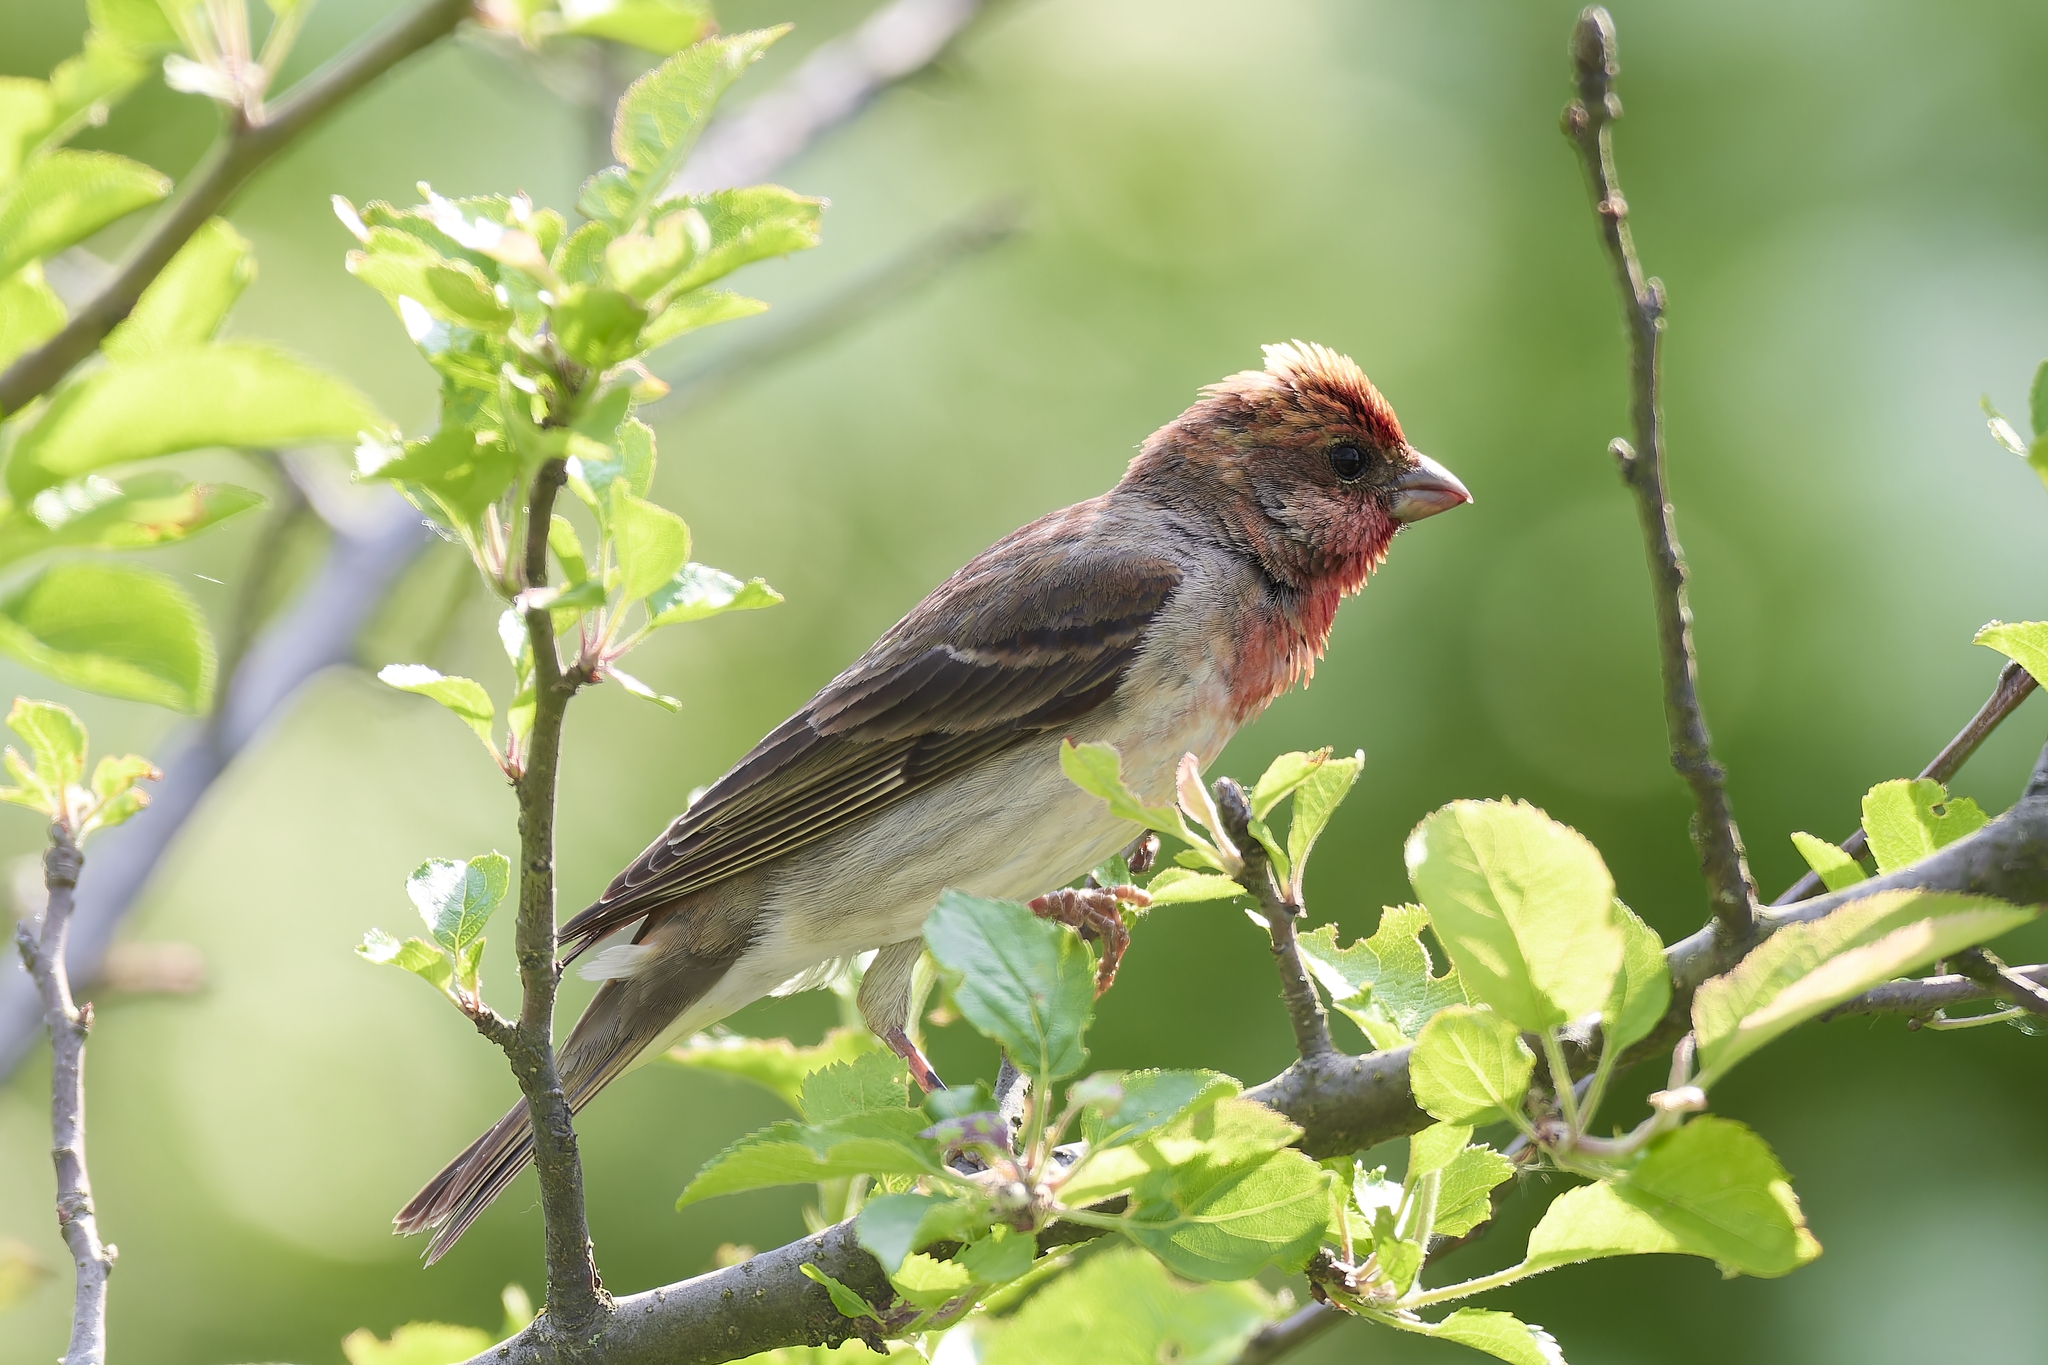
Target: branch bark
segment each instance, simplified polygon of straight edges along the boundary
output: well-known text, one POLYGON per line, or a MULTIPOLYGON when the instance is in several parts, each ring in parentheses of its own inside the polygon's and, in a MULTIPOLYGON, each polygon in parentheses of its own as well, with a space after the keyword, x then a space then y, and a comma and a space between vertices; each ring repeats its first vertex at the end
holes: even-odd
POLYGON ((239 109, 229 114, 227 131, 215 142, 180 194, 136 246, 111 280, 45 343, 21 356, 0 375, 0 414, 12 414, 52 388, 130 312, 140 296, 194 232, 228 202, 259 169, 330 112, 383 73, 447 35, 470 10, 470 0, 424 0, 416 9, 371 35, 304 80, 272 108, 263 123, 251 123, 239 109))
MULTIPOLYGON (((2034 678, 2017 662, 2008 662, 2001 671, 1991 695, 1958 734, 1926 765, 1918 776, 1947 784, 1999 725, 2038 687, 2034 678)), ((1771 904, 1780 908, 1816 894, 1824 885, 1817 873, 1809 871, 1771 904)), ((1860 826, 1840 846, 1852 857, 1860 857, 1868 848, 1867 834, 1860 826)))
POLYGON ((1677 537, 1666 477, 1660 386, 1661 350, 1666 300, 1661 281, 1645 276, 1632 239, 1613 154, 1611 125, 1622 113, 1612 86, 1619 69, 1614 28, 1607 11, 1595 5, 1582 12, 1570 45, 1580 97, 1568 104, 1562 124, 1578 150, 1622 300, 1630 346, 1631 423, 1636 443, 1616 440, 1610 447, 1636 500, 1653 584, 1672 765, 1692 791, 1696 808, 1692 829, 1725 959, 1732 960, 1753 938, 1757 897, 1726 791, 1724 771, 1714 759, 1697 687, 1697 666, 1687 594, 1687 569, 1677 537))
POLYGON ((1257 902, 1269 928, 1271 949, 1280 980, 1282 997, 1295 1038, 1298 1054, 1305 1062, 1339 1054, 1332 1041, 1326 1011, 1301 959, 1295 924, 1306 909, 1283 898, 1264 847, 1248 832, 1252 813, 1248 798, 1239 784, 1227 777, 1216 780, 1212 791, 1228 837, 1241 850, 1244 861, 1241 882, 1257 902))
POLYGON ((51 1118, 57 1220, 76 1270, 72 1327, 63 1365, 105 1365, 107 1283, 117 1252, 99 1237, 85 1150, 84 1050, 92 1020, 90 1003, 81 1008, 74 1003, 65 964, 65 946, 74 907, 74 896, 83 860, 69 830, 61 820, 50 827, 51 846, 45 856, 45 885, 49 894, 39 940, 26 923, 16 925, 16 945, 40 996, 53 1054, 51 1118))

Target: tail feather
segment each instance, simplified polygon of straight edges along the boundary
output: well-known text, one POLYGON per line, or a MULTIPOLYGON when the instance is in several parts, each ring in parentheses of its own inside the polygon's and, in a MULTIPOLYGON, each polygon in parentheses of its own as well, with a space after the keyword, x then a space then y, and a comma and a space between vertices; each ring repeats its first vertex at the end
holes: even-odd
MULTIPOLYGON (((670 975, 667 989, 652 993, 636 989, 642 982, 606 981, 559 1053, 563 1088, 572 1112, 579 1112, 600 1090, 628 1068, 688 1007, 702 998, 730 963, 703 963, 670 975)), ((424 1254, 427 1265, 438 1261, 533 1158, 533 1139, 528 1109, 522 1101, 442 1169, 394 1218, 394 1231, 402 1236, 430 1230, 435 1233, 424 1254)))

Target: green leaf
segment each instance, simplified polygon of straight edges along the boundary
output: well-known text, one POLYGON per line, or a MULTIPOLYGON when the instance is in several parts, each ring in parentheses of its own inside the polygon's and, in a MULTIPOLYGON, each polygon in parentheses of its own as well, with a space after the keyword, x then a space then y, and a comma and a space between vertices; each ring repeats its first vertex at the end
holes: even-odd
POLYGON ((1148 1178, 1132 1197, 1132 1209, 1120 1221, 1126 1236, 1152 1253, 1173 1273, 1198 1282, 1244 1280, 1270 1264, 1288 1273, 1299 1269, 1320 1243, 1330 1222, 1332 1175, 1297 1150, 1279 1150, 1247 1163, 1202 1160, 1148 1178))
POLYGON ((100 467, 201 448, 290 446, 325 440, 353 440, 359 431, 383 428, 387 423, 364 396, 340 380, 266 346, 236 341, 148 356, 92 373, 60 390, 37 421, 20 435, 7 465, 8 488, 19 503, 41 489, 100 467))
POLYGON ((649 629, 705 619, 729 611, 759 609, 779 604, 785 599, 759 577, 745 582, 709 566, 688 561, 671 578, 646 596, 649 629))
POLYGON ((55 120, 55 104, 49 84, 31 77, 0 77, 0 187, 12 179, 29 153, 41 142, 55 120))
POLYGON ((127 363, 170 350, 199 345, 212 339, 231 306, 256 274, 250 244, 224 220, 216 218, 201 226, 143 292, 133 310, 102 342, 102 351, 112 363, 127 363))
POLYGON ((647 321, 647 311, 629 295, 619 290, 587 285, 571 285, 551 311, 555 333, 564 351, 574 360, 594 370, 602 371, 638 352, 640 331, 647 321))
POLYGON ((642 218, 679 171, 723 93, 776 40, 790 30, 785 26, 705 39, 662 63, 632 84, 618 103, 612 138, 613 155, 629 171, 635 191, 633 201, 615 219, 613 227, 626 227, 642 218))
POLYGON ((1523 1323, 1508 1312, 1468 1308, 1455 1311, 1440 1322, 1432 1324, 1416 1317, 1374 1314, 1372 1319, 1400 1330, 1449 1341, 1489 1354, 1512 1365, 1567 1365, 1555 1338, 1542 1327, 1523 1323))
POLYGON ((1909 889, 1884 892, 1851 902, 1822 919, 1790 925, 1769 936, 1729 973, 1704 982, 1694 996, 1692 1011, 1700 1071, 1694 1082, 1705 1090, 1746 1056, 1788 1030, 1885 981, 1913 971, 1961 949, 1992 939, 2037 917, 2038 907, 2016 907, 1986 898, 1909 889))
POLYGON ((1241 1085, 1233 1078, 1207 1070, 1148 1070, 1122 1073, 1117 1079, 1120 1093, 1116 1105, 1104 1113, 1092 1109, 1083 1116, 1082 1131, 1092 1153, 1127 1145, 1181 1120, 1202 1109, 1240 1093, 1241 1085))
POLYGON ((1790 835, 1791 840, 1807 864, 1820 878, 1824 886, 1831 891, 1841 890, 1865 880, 1866 874, 1861 866, 1841 847, 1800 830, 1790 835))
POLYGON ((1337 946, 1335 925, 1326 925, 1298 938, 1299 947, 1314 976, 1330 994, 1334 1007, 1358 1024, 1376 1050, 1407 1045, 1430 1017, 1447 1006, 1469 1003, 1455 971, 1433 976, 1434 962, 1419 936, 1429 917, 1420 906, 1386 907, 1374 935, 1342 949, 1337 946))
POLYGON ((1158 872, 1145 887, 1153 907, 1174 904, 1192 903, 1245 896, 1249 894, 1237 881, 1219 874, 1199 872, 1183 867, 1169 867, 1158 872))
POLYGON ((1176 1168, 1197 1166, 1211 1170, 1258 1164, 1267 1154, 1287 1148, 1299 1138, 1302 1130, 1270 1109, 1233 1095, 1202 1099, 1169 1123, 1122 1145, 1109 1145, 1093 1150, 1071 1172, 1059 1191, 1062 1202, 1072 1207, 1096 1203, 1171 1174, 1176 1168))
POLYGON ((349 272, 383 295, 398 309, 400 299, 410 299, 435 318, 484 334, 503 334, 514 318, 513 310, 497 293, 491 280, 469 260, 445 257, 431 245, 407 231, 388 227, 370 228, 364 249, 349 252, 344 262, 349 272))
POLYGON ((805 1120, 815 1125, 860 1114, 901 1110, 909 1104, 906 1067, 902 1060, 887 1052, 871 1049, 844 1061, 833 1062, 808 1074, 801 1082, 799 1109, 805 1120))
POLYGON ((1364 755, 1362 750, 1345 759, 1329 759, 1319 765, 1299 783, 1294 792, 1293 813, 1287 840, 1288 861, 1291 867, 1295 900, 1299 904, 1306 862, 1316 841, 1326 827, 1336 808, 1348 794, 1363 768, 1364 755))
POLYGON ((453 1365, 489 1351, 494 1339, 482 1329, 434 1322, 414 1322, 397 1327, 388 1341, 379 1339, 367 1327, 353 1332, 342 1343, 342 1351, 348 1365, 453 1365))
POLYGON ((1983 827, 1989 818, 1970 798, 1950 798, 1942 784, 1928 778, 1890 780, 1872 787, 1863 800, 1863 823, 1880 875, 1902 868, 1983 827))
POLYGON ((749 263, 816 246, 820 240, 824 200, 803 196, 777 185, 760 185, 689 196, 686 211, 702 217, 709 242, 667 286, 673 293, 684 294, 713 282, 749 263))
POLYGON ((360 477, 387 480, 399 486, 422 510, 432 512, 451 528, 460 531, 472 530, 520 474, 520 457, 493 432, 473 432, 459 423, 446 420, 432 436, 407 442, 397 456, 360 470, 360 477))
POLYGON ((1671 978, 1663 953, 1663 943, 1655 931, 1617 899, 1616 908, 1625 941, 1623 968, 1602 1011, 1602 1047, 1618 1053, 1649 1035, 1658 1025, 1670 1004, 1671 978))
POLYGON ((675 52, 716 30, 711 5, 700 0, 571 0, 561 6, 564 32, 601 38, 634 46, 661 56, 675 52))
POLYGON ((900 1111, 874 1112, 815 1126, 782 1121, 736 1142, 711 1159, 679 1197, 678 1209, 712 1196, 778 1185, 810 1183, 857 1174, 919 1176, 944 1174, 929 1142, 916 1136, 928 1123, 922 1112, 906 1108, 900 1111))
POLYGON ((1073 784, 1106 802, 1115 818, 1137 821, 1149 829, 1172 835, 1191 845, 1203 842, 1189 828, 1176 805, 1147 805, 1128 787, 1121 772, 1120 756, 1114 747, 1105 743, 1075 744, 1070 738, 1062 741, 1060 756, 1062 771, 1073 784))
POLYGON ((1818 1256, 1821 1247, 1809 1232, 1785 1172, 1763 1140, 1742 1124, 1712 1116, 1699 1118, 1652 1143, 1639 1163, 1622 1178, 1571 1190, 1553 1202, 1530 1236, 1525 1266, 1533 1271, 1607 1256, 1667 1253, 1698 1255, 1715 1261, 1725 1273, 1772 1277, 1788 1273, 1818 1256))
MULTIPOLYGON (((636 677, 620 669, 614 664, 606 664, 602 675, 617 683, 630 694, 652 703, 673 714, 681 712, 682 704, 679 699, 659 692, 636 677)), ((591 606, 602 604, 602 598, 598 598, 591 606)))
POLYGON ((891 1273, 890 1280, 899 1297, 921 1311, 932 1312, 969 1293, 974 1285, 974 1275, 957 1261, 939 1261, 920 1252, 903 1258, 897 1271, 891 1273))
POLYGON ((231 485, 186 483, 176 475, 159 470, 116 483, 96 475, 39 492, 28 508, 0 513, 0 565, 52 549, 67 547, 134 550, 179 542, 266 502, 257 492, 231 485))
POLYGON ((482 686, 469 678, 444 675, 426 665, 410 664, 391 664, 378 673, 379 680, 394 688, 428 697, 452 712, 478 736, 496 760, 497 754, 492 738, 492 727, 495 714, 493 704, 482 686))
POLYGON ((1267 819, 1275 807, 1329 759, 1329 749, 1313 751, 1299 751, 1280 754, 1271 762, 1247 796, 1254 816, 1262 820, 1267 819))
POLYGON ((614 482, 609 491, 611 533, 616 557, 620 598, 625 601, 646 598, 671 582, 687 561, 691 536, 685 521, 668 510, 629 493, 622 483, 614 482))
POLYGON ((1596 1010, 1607 1000, 1623 959, 1624 941, 1615 908, 1613 881, 1598 853, 1583 836, 1527 803, 1458 801, 1429 816, 1409 838, 1405 851, 1410 877, 1471 999, 1494 1007, 1521 1030, 1542 1031, 1596 1010))
POLYGON ((158 0, 87 0, 86 10, 92 30, 129 49, 145 49, 176 46, 178 40, 158 0))
POLYGON ((1433 1232, 1443 1236, 1460 1236, 1492 1218, 1491 1190, 1515 1175, 1515 1163, 1489 1146, 1467 1146, 1441 1169, 1433 1232))
POLYGON ((886 1273, 895 1274, 910 1253, 941 1239, 960 1239, 969 1227, 977 1225, 978 1203, 912 1193, 888 1193, 870 1198, 863 1206, 855 1224, 856 1241, 877 1258, 886 1273))
POLYGON ((66 141, 86 126, 104 123, 110 105, 120 100, 149 74, 149 66, 106 34, 88 31, 81 51, 60 62, 51 72, 49 84, 51 99, 50 124, 40 140, 45 148, 66 141))
POLYGON ((1252 1336, 1274 1316, 1277 1307, 1255 1281, 1190 1286, 1177 1282, 1154 1259, 1132 1249, 1117 1249, 1090 1256, 1034 1293, 1011 1318, 991 1321, 974 1338, 982 1365, 1037 1365, 1076 1360, 1077 1343, 1085 1343, 1085 1359, 1098 1365, 1232 1365, 1252 1336))
POLYGON ((654 223, 651 232, 630 231, 614 238, 604 250, 604 277, 609 284, 641 301, 650 301, 711 246, 710 230, 701 214, 688 207, 664 215, 654 223))
POLYGON ((870 1319, 879 1322, 883 1321, 874 1308, 849 1287, 811 1263, 803 1263, 798 1269, 808 1278, 825 1287, 832 1302, 841 1315, 850 1319, 870 1319))
POLYGON ((1420 1176, 1445 1169, 1463 1150, 1471 1137, 1471 1125, 1437 1122, 1410 1137, 1404 1184, 1411 1187, 1420 1176))
POLYGON ((1483 1124, 1520 1112, 1533 1070, 1534 1058, 1514 1023, 1494 1010, 1455 1005, 1438 1012, 1420 1031, 1410 1059, 1410 1080, 1417 1104, 1436 1118, 1456 1124, 1483 1124))
POLYGON ((26 163, 0 196, 0 278, 85 239, 113 221, 163 198, 172 186, 169 178, 138 162, 106 152, 57 149, 26 163))
POLYGON ((1973 642, 1996 650, 2021 665, 2039 683, 2044 675, 2048 675, 2048 622, 2027 622, 2007 623, 1994 620, 1978 630, 1973 642))
POLYGON ((702 288, 680 296, 665 305, 644 327, 639 338, 639 349, 646 352, 691 331, 724 322, 752 316, 767 311, 768 305, 760 300, 728 291, 702 288))
POLYGON ((685 1068, 722 1073, 744 1079, 773 1092, 794 1110, 799 1107, 803 1080, 809 1073, 837 1062, 849 1061, 878 1047, 873 1033, 864 1027, 843 1027, 830 1030, 817 1046, 798 1047, 786 1039, 759 1039, 736 1036, 698 1035, 664 1053, 668 1061, 685 1068))
POLYGON ((1004 1284, 1019 1278, 1031 1269, 1037 1255, 1035 1240, 1031 1235, 1020 1233, 1005 1225, 997 1225, 990 1231, 990 1235, 963 1248, 955 1258, 955 1262, 967 1270, 975 1280, 985 1284, 1004 1284))
POLYGON ((214 647, 195 603, 168 576, 122 564, 78 561, 56 564, 17 584, 0 603, 0 653, 60 682, 104 695, 147 702, 194 715, 210 705, 215 667, 214 647))
POLYGON ((2029 400, 2030 427, 2036 442, 2048 436, 2048 360, 2044 360, 2037 368, 2030 387, 2029 400))
POLYGON ((133 754, 119 757, 104 755, 94 768, 90 788, 94 796, 101 801, 110 800, 142 780, 160 780, 162 775, 149 760, 133 754))
POLYGON ((39 266, 31 265, 0 281, 0 366, 11 364, 14 359, 43 342, 62 328, 69 316, 60 299, 47 285, 39 266))
POLYGON ((367 933, 356 952, 372 963, 395 966, 419 977, 449 998, 453 999, 454 967, 449 954, 430 940, 414 937, 401 941, 378 928, 367 933))
POLYGON ((652 430, 633 418, 616 424, 615 446, 572 455, 567 465, 571 488, 592 511, 607 534, 611 534, 611 490, 616 484, 635 497, 644 498, 651 487, 655 458, 655 444, 652 430))
POLYGON ((52 812, 60 807, 65 793, 84 778, 88 736, 85 726, 75 713, 60 704, 16 697, 5 722, 26 745, 33 763, 36 780, 48 797, 52 812))
POLYGON ((510 885, 510 862, 504 856, 494 852, 460 863, 444 859, 431 859, 417 867, 408 879, 407 892, 435 941, 449 953, 458 953, 480 937, 490 918, 505 899, 510 885))
POLYGON ((590 575, 579 538, 571 522, 557 512, 551 518, 548 537, 549 547, 561 567, 568 584, 572 586, 583 583, 590 575))
POLYGON ((984 899, 948 889, 924 926, 926 942, 941 968, 954 978, 952 997, 961 1014, 978 1031, 1002 1045, 1018 1068, 1040 1085, 1080 1072, 1087 1054, 1081 1040, 1094 1010, 1094 964, 1089 950, 1075 933, 1033 915, 1026 907, 1012 902, 984 899))

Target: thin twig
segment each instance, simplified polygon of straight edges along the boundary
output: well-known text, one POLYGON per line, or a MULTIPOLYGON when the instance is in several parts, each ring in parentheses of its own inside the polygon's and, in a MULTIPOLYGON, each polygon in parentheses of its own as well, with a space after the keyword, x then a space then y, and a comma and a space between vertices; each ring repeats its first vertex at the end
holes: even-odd
POLYGON ((2006 968, 2002 972, 2010 975, 1998 985, 1961 973, 1885 983, 1821 1015, 1822 1022, 1847 1015, 1902 1014, 1921 1017, 1950 1006, 1993 1000, 2006 993, 2005 986, 2014 984, 2012 977, 2024 982, 2030 996, 2038 996, 2048 985, 2048 963, 2006 968))
POLYGON ((51 1119, 58 1224, 76 1267, 72 1329, 63 1365, 104 1365, 107 1281, 118 1252, 99 1237, 85 1150, 84 1049, 92 1021, 91 1005, 75 1006, 65 965, 65 948, 83 859, 68 828, 61 820, 50 825, 50 847, 44 859, 48 898, 39 941, 25 922, 16 926, 16 944, 43 1003, 53 1056, 51 1119))
POLYGON ((2048 1017, 2048 991, 2027 974, 2028 969, 2011 968, 1989 950, 1980 946, 1966 949, 1949 960, 1957 972, 2030 1013, 2048 1017))
MULTIPOLYGON (((534 1162, 541 1188, 547 1262, 546 1335, 580 1337, 600 1325, 612 1305, 599 1280, 588 1231, 581 1167, 571 1108, 561 1086, 553 1044, 552 1024, 560 970, 557 954, 554 866, 554 824, 561 737, 567 705, 583 679, 563 672, 557 655, 551 614, 543 605, 525 612, 533 658, 536 712, 522 770, 516 784, 521 855, 516 951, 522 986, 522 1005, 517 1031, 499 1038, 526 1100, 534 1138, 534 1162)), ((521 579, 528 589, 546 586, 548 538, 554 496, 566 480, 563 460, 548 460, 533 477, 521 579)))
POLYGON ((1312 1302, 1285 1318, 1267 1325, 1252 1336, 1235 1359, 1235 1365, 1265 1365, 1320 1337, 1346 1319, 1347 1315, 1320 1302, 1312 1302))
POLYGON ((1327 1014, 1300 955, 1295 925, 1305 908, 1284 899, 1264 848, 1247 830, 1252 816, 1250 801, 1239 784, 1227 777, 1217 779, 1211 789, 1227 835, 1243 853, 1244 867, 1238 878, 1258 903, 1270 931, 1271 948, 1280 979, 1282 996, 1301 1058, 1307 1062, 1338 1054, 1331 1038, 1327 1014))
POLYGON ((1610 447, 1636 500, 1653 584, 1672 765, 1692 790, 1696 807, 1692 830, 1725 956, 1741 951, 1753 938, 1757 897, 1726 792, 1724 771, 1715 760, 1697 689, 1697 662, 1686 590, 1687 570, 1677 537, 1665 470, 1660 387, 1660 356, 1666 298, 1660 281, 1645 276, 1634 247, 1614 162, 1611 123, 1621 115, 1621 104, 1611 87, 1618 70, 1614 26, 1606 10, 1594 5, 1581 13, 1570 44, 1579 96, 1566 107, 1563 127, 1579 152, 1622 300, 1630 344, 1631 423, 1636 443, 1617 440, 1610 447))
POLYGON ((389 69, 447 35, 470 10, 470 0, 424 0, 417 8, 371 35, 298 84, 260 123, 251 123, 242 110, 228 113, 228 126, 190 178, 183 191, 138 243, 112 279, 53 336, 15 361, 0 377, 0 414, 11 414, 52 388, 120 322, 185 242, 237 193, 256 171, 347 99, 389 69))
MULTIPOLYGON (((2035 680, 2019 663, 2009 661, 2000 672, 1992 693, 1971 720, 1920 772, 1919 777, 1947 784, 2006 718, 2038 687, 2035 680)), ((1824 886, 1819 874, 1809 871, 1771 903, 1774 908, 1789 905, 1818 893, 1824 886)), ((1868 848, 1867 833, 1859 826, 1840 846, 1852 858, 1860 857, 1868 848)))

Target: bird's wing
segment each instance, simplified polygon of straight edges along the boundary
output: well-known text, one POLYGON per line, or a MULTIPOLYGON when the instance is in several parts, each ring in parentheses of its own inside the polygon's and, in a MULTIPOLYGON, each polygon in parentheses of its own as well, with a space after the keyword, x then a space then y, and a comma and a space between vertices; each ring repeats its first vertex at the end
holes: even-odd
POLYGON ((601 898, 562 927, 568 956, 682 896, 796 850, 971 767, 1026 737, 1062 727, 1108 701, 1144 642, 1147 626, 1181 581, 1181 568, 1170 557, 1112 549, 1087 536, 1054 535, 1056 515, 1002 542, 947 581, 860 659, 746 755, 613 882, 601 898))

